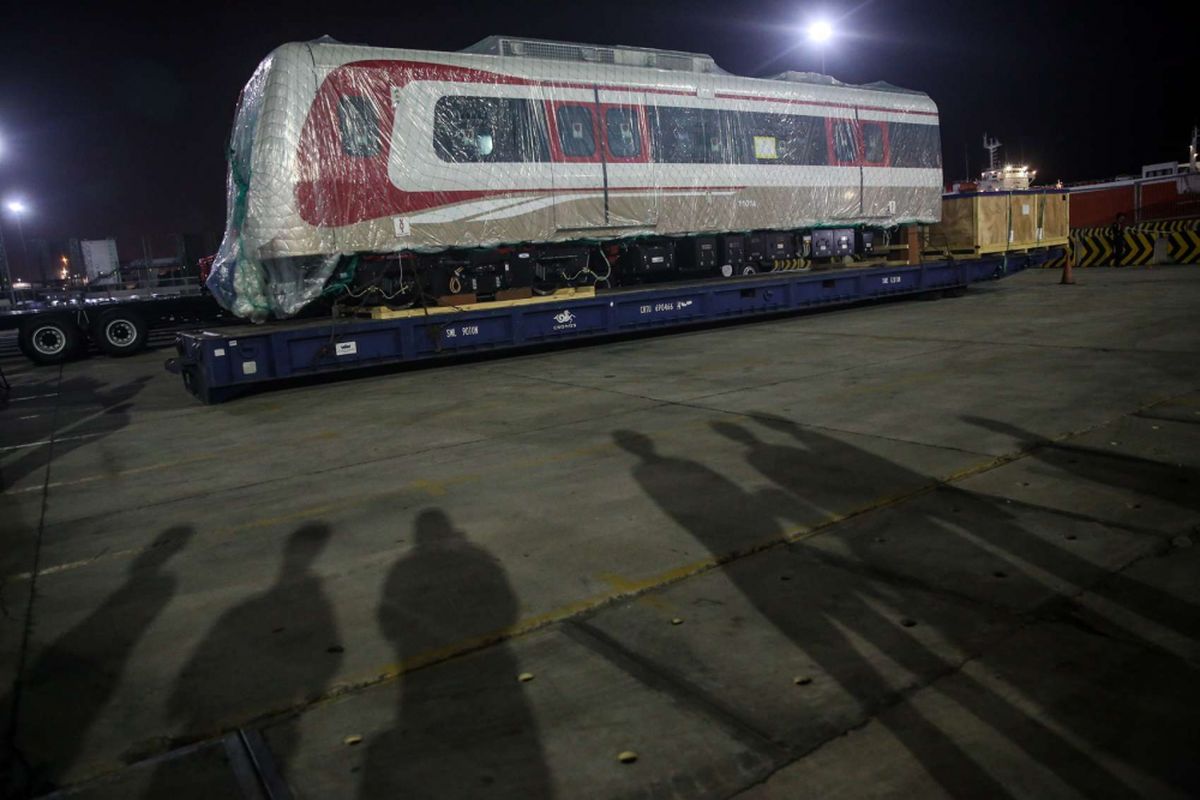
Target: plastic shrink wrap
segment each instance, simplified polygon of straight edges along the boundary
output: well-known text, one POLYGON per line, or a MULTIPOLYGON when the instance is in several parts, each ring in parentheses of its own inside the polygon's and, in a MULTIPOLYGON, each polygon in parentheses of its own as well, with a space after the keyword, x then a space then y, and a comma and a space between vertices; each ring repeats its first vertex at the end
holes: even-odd
POLYGON ((227 227, 208 285, 220 302, 239 316, 256 320, 290 316, 321 295, 342 258, 362 253, 423 252, 502 245, 829 226, 891 226, 939 219, 942 182, 937 106, 925 95, 880 84, 850 87, 823 76, 792 72, 761 80, 725 74, 707 56, 663 51, 585 46, 492 37, 460 53, 381 49, 324 42, 284 44, 262 62, 241 95, 230 140, 227 227))

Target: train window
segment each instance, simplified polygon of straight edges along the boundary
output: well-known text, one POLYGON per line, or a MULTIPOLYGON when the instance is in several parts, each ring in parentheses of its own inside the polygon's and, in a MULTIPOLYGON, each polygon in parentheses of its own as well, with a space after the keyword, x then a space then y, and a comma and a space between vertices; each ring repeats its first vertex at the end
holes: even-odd
POLYGON ((848 119, 836 119, 832 119, 832 134, 834 149, 834 157, 837 162, 848 163, 858 162, 858 150, 853 121, 848 119))
POLYGON ((510 104, 517 110, 519 146, 521 161, 530 162, 550 162, 548 128, 543 103, 526 100, 509 100, 510 104))
POLYGON ((740 125, 746 133, 740 137, 750 145, 739 160, 742 163, 775 163, 789 165, 822 165, 826 163, 826 140, 823 119, 816 117, 759 113, 739 113, 740 125), (759 141, 763 137, 775 139, 774 158, 764 157, 759 141))
POLYGON ((446 96, 439 99, 435 105, 434 124, 434 149, 440 159, 450 162, 521 162, 549 160, 545 137, 545 124, 537 104, 527 100, 489 97, 446 96))
MULTIPOLYGON (((704 163, 810 165, 825 165, 828 159, 824 118, 752 112, 737 112, 687 108, 655 107, 648 112, 655 160, 660 163, 704 163)), ((857 144, 852 121, 847 121, 851 152, 850 161, 857 161, 857 144)))
POLYGON ((785 147, 781 157, 786 164, 801 165, 824 165, 828 162, 823 118, 816 117, 788 115, 785 119, 786 137, 784 141, 785 147))
POLYGON ((339 97, 338 112, 342 149, 347 155, 358 157, 370 157, 378 154, 381 147, 377 114, 369 99, 358 94, 339 97))
POLYGON ((862 125, 862 131, 864 147, 864 162, 878 164, 884 161, 885 153, 883 123, 865 121, 862 125))
POLYGON ((730 156, 728 126, 723 124, 722 113, 717 111, 688 108, 656 107, 651 114, 651 130, 654 142, 655 160, 661 163, 728 163, 730 156))
POLYGON ((641 152, 640 134, 636 108, 608 108, 605 115, 606 133, 609 152, 614 157, 623 158, 638 157, 641 152))
POLYGON ((920 124, 890 122, 889 127, 889 134, 891 157, 891 166, 896 167, 935 168, 941 167, 941 149, 939 132, 937 124, 926 125, 920 124))
MULTIPOLYGON (((772 136, 772 131, 749 131, 746 125, 747 115, 740 112, 721 111, 718 118, 722 135, 725 140, 725 150, 724 154, 726 163, 734 164, 743 163, 767 163, 758 161, 755 157, 755 147, 753 135, 772 136)), ((762 146, 766 147, 765 142, 762 146)))
POLYGON ((737 158, 732 158, 734 149, 731 145, 733 141, 731 134, 732 128, 730 124, 733 120, 728 114, 722 114, 714 110, 706 110, 702 112, 705 147, 705 162, 710 163, 727 163, 736 162, 737 158))
POLYGON ((564 106, 557 107, 556 114, 559 140, 564 155, 570 157, 591 157, 595 151, 593 120, 591 110, 583 106, 564 106))
POLYGON ((670 108, 660 107, 654 109, 652 131, 655 147, 655 160, 665 163, 704 163, 703 141, 704 137, 703 120, 698 109, 670 108))

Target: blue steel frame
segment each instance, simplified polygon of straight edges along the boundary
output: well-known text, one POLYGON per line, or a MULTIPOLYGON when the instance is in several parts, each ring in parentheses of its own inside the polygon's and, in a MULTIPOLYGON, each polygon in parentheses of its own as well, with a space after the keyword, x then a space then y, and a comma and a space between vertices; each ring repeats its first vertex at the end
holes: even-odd
POLYGON ((688 284, 668 284, 600 293, 593 297, 566 299, 562 301, 375 320, 353 319, 270 324, 242 329, 181 333, 177 339, 178 357, 168 361, 168 370, 182 374, 186 388, 205 403, 221 402, 250 387, 284 379, 470 353, 690 325, 959 288, 974 282, 997 279, 1042 263, 1061 253, 1061 248, 968 260, 937 261, 915 266, 886 266, 834 271, 786 271, 739 279, 712 279, 688 284))

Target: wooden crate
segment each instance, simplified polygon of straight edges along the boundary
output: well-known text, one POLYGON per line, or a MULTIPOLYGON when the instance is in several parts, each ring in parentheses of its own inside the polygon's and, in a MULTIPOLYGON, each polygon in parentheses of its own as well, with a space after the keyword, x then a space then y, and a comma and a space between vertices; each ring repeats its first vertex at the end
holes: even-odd
POLYGON ((978 255, 1015 250, 1025 250, 1062 244, 1067 240, 1069 219, 1067 194, 1063 192, 1019 191, 975 193, 942 197, 942 221, 931 225, 926 232, 925 249, 932 253, 966 253, 978 255))
POLYGON ((1033 194, 1015 194, 1009 194, 1009 249, 1026 249, 1038 246, 1038 239, 1039 195, 1033 194))
POLYGON ((1009 240, 1009 199, 1007 195, 996 193, 977 195, 975 204, 977 224, 976 235, 976 248, 978 253, 989 253, 1007 249, 1009 240))
POLYGON ((1069 240, 1070 229, 1069 194, 1065 191, 1044 192, 1040 197, 1039 205, 1040 213, 1040 229, 1039 243, 1042 247, 1065 245, 1069 240))

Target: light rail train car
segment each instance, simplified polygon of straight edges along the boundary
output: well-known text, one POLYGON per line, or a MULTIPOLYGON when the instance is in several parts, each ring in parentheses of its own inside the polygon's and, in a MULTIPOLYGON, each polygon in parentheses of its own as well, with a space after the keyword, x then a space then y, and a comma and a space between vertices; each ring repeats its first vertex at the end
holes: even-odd
POLYGON ((324 294, 420 305, 445 295, 481 298, 583 283, 611 286, 760 272, 801 259, 840 259, 870 251, 879 230, 939 220, 942 179, 937 107, 926 95, 881 84, 854 87, 809 73, 785 73, 765 80, 726 74, 708 55, 491 37, 461 53, 382 49, 320 41, 282 45, 263 61, 241 95, 231 138, 227 231, 208 284, 216 298, 242 318, 289 317, 324 294))

